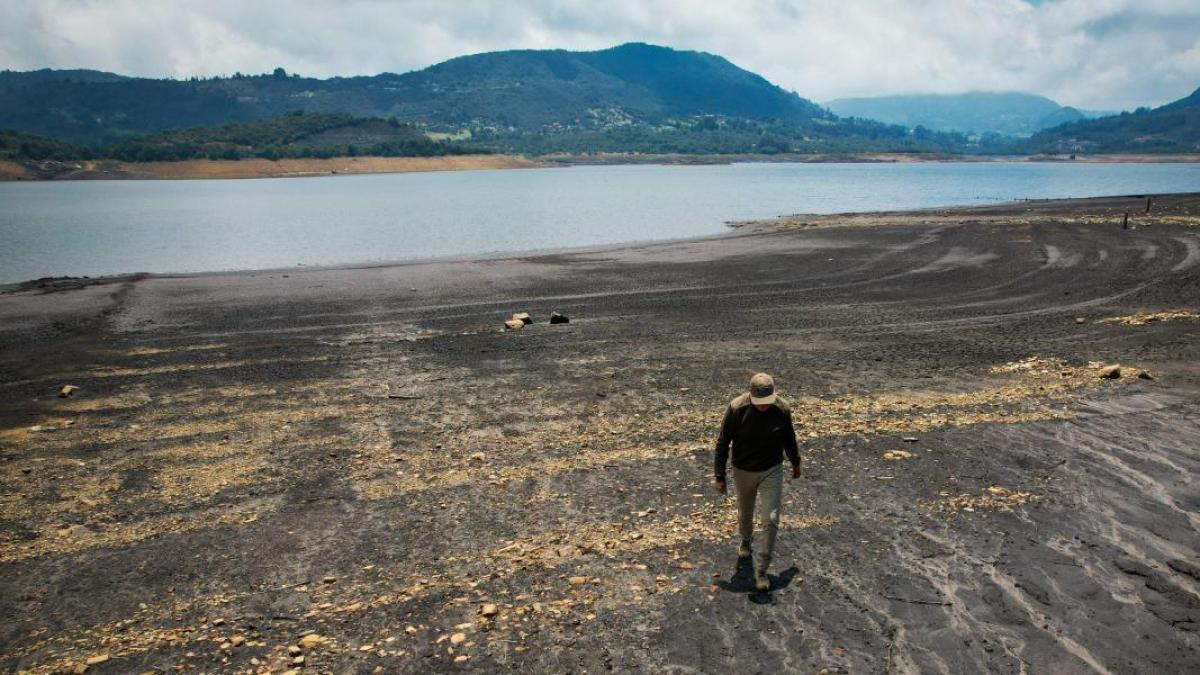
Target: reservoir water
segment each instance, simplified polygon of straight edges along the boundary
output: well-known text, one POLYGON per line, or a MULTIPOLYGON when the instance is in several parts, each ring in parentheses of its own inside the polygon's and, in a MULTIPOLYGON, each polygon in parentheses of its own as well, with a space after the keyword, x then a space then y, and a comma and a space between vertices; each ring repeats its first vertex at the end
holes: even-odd
POLYGON ((1021 199, 1200 191, 1200 164, 998 163, 836 164, 744 164, 705 166, 596 166, 519 170, 393 174, 245 180, 107 181, 0 183, 0 284, 47 276, 93 276, 131 272, 192 272, 363 263, 586 246, 709 235, 726 231, 725 221, 799 213, 828 213, 989 203, 1021 199))

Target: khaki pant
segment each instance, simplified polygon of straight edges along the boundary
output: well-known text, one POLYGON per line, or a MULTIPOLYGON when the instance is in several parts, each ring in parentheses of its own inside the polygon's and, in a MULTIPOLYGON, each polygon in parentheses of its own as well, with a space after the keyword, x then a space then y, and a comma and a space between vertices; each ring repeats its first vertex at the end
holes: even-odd
POLYGON ((753 537, 753 521, 756 497, 759 498, 763 535, 762 546, 757 548, 758 554, 757 567, 765 571, 769 565, 773 554, 779 522, 784 473, 783 463, 762 472, 744 471, 732 466, 732 473, 738 508, 738 522, 739 532, 743 541, 749 543, 753 537))

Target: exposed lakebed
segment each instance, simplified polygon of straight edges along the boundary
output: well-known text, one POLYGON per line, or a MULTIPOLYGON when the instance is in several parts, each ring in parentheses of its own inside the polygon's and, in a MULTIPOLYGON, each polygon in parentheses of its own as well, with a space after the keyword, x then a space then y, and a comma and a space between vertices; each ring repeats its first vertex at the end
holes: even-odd
POLYGON ((758 227, 732 237, 561 254, 367 268, 118 279, 71 289, 0 294, 0 617, 0 673, 284 672, 371 673, 496 672, 1200 673, 1200 320, 1200 195, 1162 196, 1124 230, 1114 217, 1145 204, 1129 198, 1023 204, 843 219, 780 232, 758 227), (735 506, 711 489, 712 445, 724 408, 757 369, 774 373, 802 437, 803 476, 786 484, 770 593, 756 593, 736 555, 735 506), (529 312, 536 323, 507 331, 501 321, 515 311, 529 312), (552 310, 572 317, 564 326, 546 322, 552 310))

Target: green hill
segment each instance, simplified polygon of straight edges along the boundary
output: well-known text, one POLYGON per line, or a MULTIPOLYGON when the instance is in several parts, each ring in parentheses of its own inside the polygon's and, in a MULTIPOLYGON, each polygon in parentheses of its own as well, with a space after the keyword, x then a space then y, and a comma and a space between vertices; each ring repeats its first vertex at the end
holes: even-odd
POLYGON ((632 43, 608 50, 585 52, 519 50, 465 56, 409 73, 320 80, 289 75, 280 70, 268 75, 174 81, 121 77, 94 71, 0 72, 0 126, 86 144, 108 143, 134 135, 187 126, 207 126, 275 117, 288 111, 340 112, 363 117, 393 117, 446 132, 467 128, 549 133, 571 128, 599 128, 636 122, 655 123, 671 117, 701 114, 796 120, 829 115, 818 106, 714 55, 632 43))
POLYGON ((963 150, 970 145, 965 138, 862 120, 841 120, 823 108, 715 55, 642 44, 628 44, 600 51, 518 50, 463 56, 411 73, 320 80, 289 75, 279 68, 273 74, 179 81, 129 78, 91 71, 0 72, 0 126, 86 145, 108 145, 181 127, 211 127, 276 118, 292 110, 397 119, 423 130, 465 138, 461 145, 535 154, 561 152, 638 152, 741 153, 963 150))
POLYGON ((1028 136, 1039 130, 1067 122, 1095 116, 1071 107, 1063 106, 1046 97, 1018 92, 971 92, 961 94, 941 95, 929 94, 836 99, 826 105, 837 115, 865 118, 911 127, 921 126, 938 131, 988 133, 1010 136, 1028 136))
POLYGON ((26 86, 48 82, 103 83, 126 81, 133 79, 129 77, 102 71, 82 69, 63 69, 57 70, 48 68, 32 71, 12 71, 8 70, 0 71, 0 81, 5 86, 26 86))
POLYGON ((46 159, 62 160, 73 159, 90 159, 92 154, 90 148, 84 148, 68 142, 12 130, 0 129, 0 160, 25 159, 41 160, 46 159))
POLYGON ((394 119, 358 118, 338 113, 305 113, 298 111, 277 118, 215 127, 196 127, 167 131, 96 148, 10 131, 0 131, 0 159, 62 160, 103 158, 130 161, 172 161, 203 158, 218 159, 308 157, 323 158, 337 156, 435 156, 484 151, 431 140, 424 132, 394 119))
POLYGON ((829 115, 817 105, 780 88, 716 55, 641 44, 628 44, 603 51, 586 52, 518 50, 460 57, 392 80, 399 101, 394 112, 399 118, 432 123, 509 127, 524 131, 552 130, 564 127, 600 128, 634 122, 660 122, 669 118, 703 114, 745 118, 798 120, 829 115))
POLYGON ((1190 95, 1155 109, 1141 108, 1135 112, 1069 123, 1039 132, 1020 145, 1021 151, 1035 153, 1193 153, 1200 152, 1200 88, 1190 95))

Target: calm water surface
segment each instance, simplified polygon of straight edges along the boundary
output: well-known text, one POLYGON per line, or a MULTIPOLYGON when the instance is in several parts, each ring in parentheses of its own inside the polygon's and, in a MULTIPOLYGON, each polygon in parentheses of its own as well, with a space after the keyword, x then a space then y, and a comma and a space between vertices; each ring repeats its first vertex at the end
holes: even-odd
POLYGON ((596 245, 724 233, 725 221, 797 213, 823 213, 973 204, 1016 199, 1200 191, 1200 164, 930 163, 926 164, 743 164, 719 166, 615 166, 245 180, 135 181, 0 183, 0 283, 57 275, 92 276, 130 272, 190 272, 370 262, 596 245))

